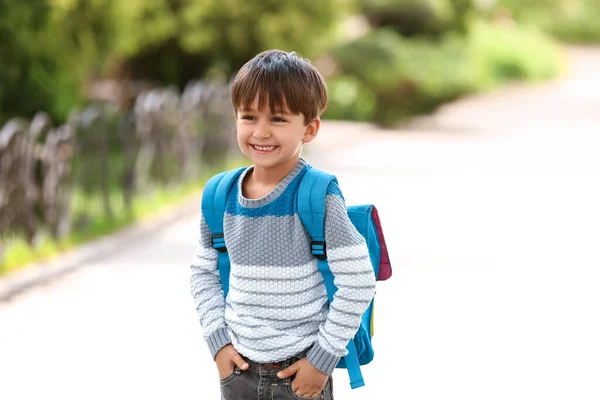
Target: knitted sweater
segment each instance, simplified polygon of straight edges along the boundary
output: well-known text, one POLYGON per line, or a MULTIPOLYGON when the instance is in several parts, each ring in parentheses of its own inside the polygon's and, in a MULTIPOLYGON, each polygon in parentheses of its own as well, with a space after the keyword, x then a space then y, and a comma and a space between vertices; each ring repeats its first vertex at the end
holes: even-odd
POLYGON ((299 184, 308 167, 304 159, 300 158, 293 170, 265 197, 258 199, 247 199, 242 196, 241 184, 248 170, 241 175, 229 194, 224 217, 224 233, 231 264, 229 293, 225 300, 217 268, 218 258, 216 250, 212 248, 210 232, 203 216, 200 221, 200 238, 192 265, 191 287, 196 309, 213 358, 219 349, 229 343, 241 354, 256 362, 264 363, 281 361, 308 349, 307 358, 312 365, 330 375, 341 357, 347 354, 346 346, 359 327, 362 313, 366 310, 375 293, 375 278, 364 239, 349 220, 343 196, 336 182, 330 183, 326 198, 325 237, 329 265, 338 291, 329 305, 323 278, 317 267, 317 260, 310 252, 310 238, 299 219, 296 201, 299 184))

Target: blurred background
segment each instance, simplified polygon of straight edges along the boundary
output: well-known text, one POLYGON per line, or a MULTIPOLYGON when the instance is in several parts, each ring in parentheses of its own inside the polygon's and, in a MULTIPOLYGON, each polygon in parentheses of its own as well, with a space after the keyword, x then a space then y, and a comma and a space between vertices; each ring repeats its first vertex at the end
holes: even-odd
POLYGON ((488 91, 514 81, 545 81, 558 78, 565 71, 564 44, 600 43, 600 0, 327 0, 246 1, 180 0, 1 0, 0 5, 0 137, 0 274, 123 225, 159 204, 201 186, 202 179, 228 162, 236 152, 227 85, 241 66, 258 52, 271 48, 294 50, 311 59, 325 76, 330 88, 330 103, 323 119, 373 122, 382 127, 399 127, 412 117, 429 113, 446 103, 466 95, 488 91))
POLYGON ((258 52, 271 48, 294 50, 311 59, 327 78, 331 101, 323 119, 373 122, 385 127, 395 127, 464 95, 486 91, 514 81, 543 81, 557 78, 564 69, 563 44, 600 42, 600 0, 299 0, 275 1, 150 0, 140 1, 92 0, 1 0, 0 5, 0 215, 0 273, 70 245, 126 224, 145 209, 156 207, 136 201, 140 192, 157 200, 198 185, 204 175, 222 167, 236 149, 227 86, 238 69, 258 52))
POLYGON ((599 343, 600 225, 600 157, 600 0, 0 0, 0 399, 218 398, 218 386, 189 292, 189 264, 198 234, 199 194, 205 180, 217 171, 247 163, 237 148, 229 85, 237 70, 254 55, 270 47, 296 51, 311 60, 328 80, 330 101, 318 139, 306 148, 310 162, 337 175, 348 203, 374 202, 380 210, 395 276, 378 287, 376 362, 364 368, 367 387, 351 392, 344 371, 336 371, 337 396, 346 399, 380 399, 395 393, 405 399, 598 399, 599 343), (126 226, 141 226, 141 235, 127 233, 126 226), (39 284, 25 292, 21 279, 39 284), (151 219, 164 211, 171 220, 151 219))

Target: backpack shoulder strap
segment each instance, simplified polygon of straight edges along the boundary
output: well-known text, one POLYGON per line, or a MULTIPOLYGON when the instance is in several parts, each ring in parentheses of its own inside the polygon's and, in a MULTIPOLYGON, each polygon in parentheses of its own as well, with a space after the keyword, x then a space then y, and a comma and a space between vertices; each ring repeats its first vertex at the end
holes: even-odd
MULTIPOLYGON (((322 275, 330 304, 333 300, 334 295, 337 290, 334 283, 333 275, 328 264, 324 229, 325 219, 327 188, 331 182, 338 182, 335 176, 313 168, 309 168, 299 185, 298 194, 298 212, 300 220, 311 238, 311 251, 318 259, 318 268, 322 275)), ((344 358, 345 364, 348 371, 351 386, 353 389, 364 385, 357 352, 354 340, 350 340, 347 346, 348 353, 344 358)))
POLYGON ((229 191, 240 175, 246 168, 245 167, 234 170, 223 172, 211 178, 204 187, 202 198, 202 212, 211 233, 211 241, 212 245, 218 252, 218 270, 225 297, 227 296, 229 288, 230 263, 223 232, 223 220, 229 191))
POLYGON ((212 234, 213 247, 222 252, 226 251, 223 235, 223 220, 228 194, 232 186, 237 179, 246 168, 245 166, 234 170, 223 172, 214 176, 208 181, 203 190, 202 201, 202 213, 212 234))
POLYGON ((321 260, 326 260, 326 246, 324 236, 324 231, 326 200, 327 189, 330 183, 336 181, 336 177, 323 171, 313 168, 309 168, 301 180, 298 191, 298 212, 300 220, 311 238, 311 250, 314 255, 321 260))

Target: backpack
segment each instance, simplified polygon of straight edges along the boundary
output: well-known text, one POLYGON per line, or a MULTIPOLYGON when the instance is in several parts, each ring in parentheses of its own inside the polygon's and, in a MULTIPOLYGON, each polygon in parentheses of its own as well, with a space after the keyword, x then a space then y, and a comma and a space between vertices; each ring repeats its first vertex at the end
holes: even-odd
MULTIPOLYGON (((308 169, 300 182, 297 198, 298 214, 304 227, 311 238, 311 252, 318 260, 318 269, 322 273, 329 301, 331 302, 337 289, 333 282, 333 276, 327 262, 326 244, 324 239, 325 205, 327 189, 330 183, 337 180, 334 176, 306 165, 308 169)), ((246 167, 221 173, 211 178, 205 186, 202 197, 202 212, 211 233, 211 244, 218 252, 218 269, 225 296, 228 296, 230 264, 223 232, 223 221, 228 193, 246 167)), ((377 281, 390 279, 392 272, 389 257, 377 209, 372 205, 347 206, 349 218, 361 235, 365 238, 374 272, 377 281)), ((367 364, 373 359, 374 355, 371 339, 374 333, 373 316, 373 300, 362 316, 361 323, 354 337, 347 345, 348 354, 341 359, 335 368, 347 368, 350 378, 350 385, 354 389, 365 385, 359 365, 367 364)))

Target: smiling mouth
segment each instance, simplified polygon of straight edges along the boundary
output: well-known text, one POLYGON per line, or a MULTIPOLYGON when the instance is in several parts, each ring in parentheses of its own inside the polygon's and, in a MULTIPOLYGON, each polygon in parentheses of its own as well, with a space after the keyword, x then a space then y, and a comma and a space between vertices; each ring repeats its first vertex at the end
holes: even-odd
POLYGON ((251 145, 254 149, 260 152, 269 152, 275 149, 278 146, 267 146, 251 145))

